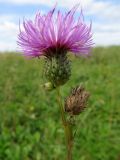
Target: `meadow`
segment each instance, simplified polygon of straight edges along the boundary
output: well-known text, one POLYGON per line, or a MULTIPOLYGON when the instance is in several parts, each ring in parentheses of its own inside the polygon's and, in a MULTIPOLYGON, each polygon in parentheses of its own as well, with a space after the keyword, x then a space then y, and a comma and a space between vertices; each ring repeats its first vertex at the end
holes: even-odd
MULTIPOLYGON (((56 91, 46 92, 42 86, 45 81, 42 73, 44 64, 43 59, 26 59, 18 53, 1 53, 0 56, 0 160, 58 160, 65 159, 66 149, 64 145, 64 132, 63 130, 59 112, 59 108, 56 101, 56 91)), ((91 94, 87 108, 78 118, 77 129, 74 146, 73 155, 73 160, 120 160, 120 46, 113 46, 111 47, 98 47, 93 49, 90 57, 86 58, 69 56, 72 62, 72 75, 70 80, 61 89, 63 101, 68 94, 71 88, 82 83, 91 94)))

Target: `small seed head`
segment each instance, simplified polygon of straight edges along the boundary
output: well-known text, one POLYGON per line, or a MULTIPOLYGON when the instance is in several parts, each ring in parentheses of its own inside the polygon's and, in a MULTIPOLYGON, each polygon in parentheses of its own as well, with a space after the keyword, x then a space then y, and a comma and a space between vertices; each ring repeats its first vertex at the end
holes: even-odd
POLYGON ((84 87, 80 86, 76 86, 78 87, 73 88, 69 96, 66 98, 65 103, 65 112, 67 112, 71 115, 79 115, 86 107, 86 103, 90 95, 87 91, 85 91, 84 87))

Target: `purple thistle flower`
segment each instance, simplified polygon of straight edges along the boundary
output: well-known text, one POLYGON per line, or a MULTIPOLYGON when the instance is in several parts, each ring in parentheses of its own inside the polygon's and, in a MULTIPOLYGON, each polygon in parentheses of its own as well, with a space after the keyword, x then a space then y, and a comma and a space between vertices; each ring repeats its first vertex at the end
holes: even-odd
POLYGON ((76 7, 74 7, 67 13, 63 15, 59 10, 56 15, 55 12, 56 7, 50 11, 45 15, 41 15, 40 13, 37 13, 34 21, 28 20, 30 21, 24 21, 23 24, 23 30, 20 29, 20 32, 18 36, 18 44, 20 47, 25 56, 32 57, 39 57, 43 55, 43 56, 50 57, 55 54, 65 53, 68 51, 73 53, 77 55, 84 54, 88 54, 91 47, 93 43, 92 42, 91 23, 89 27, 84 23, 83 18, 82 11, 81 13, 77 21, 76 21, 74 16, 76 11, 76 7))

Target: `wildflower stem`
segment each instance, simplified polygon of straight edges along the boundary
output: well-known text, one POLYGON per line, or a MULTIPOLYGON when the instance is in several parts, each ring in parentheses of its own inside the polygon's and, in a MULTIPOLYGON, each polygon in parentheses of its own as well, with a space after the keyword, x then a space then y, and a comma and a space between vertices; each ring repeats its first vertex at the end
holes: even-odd
POLYGON ((57 90, 57 99, 60 109, 61 117, 64 129, 66 142, 67 152, 67 160, 72 160, 72 150, 73 142, 72 129, 71 125, 66 119, 66 118, 62 102, 62 100, 60 92, 60 88, 58 86, 56 90, 57 90))

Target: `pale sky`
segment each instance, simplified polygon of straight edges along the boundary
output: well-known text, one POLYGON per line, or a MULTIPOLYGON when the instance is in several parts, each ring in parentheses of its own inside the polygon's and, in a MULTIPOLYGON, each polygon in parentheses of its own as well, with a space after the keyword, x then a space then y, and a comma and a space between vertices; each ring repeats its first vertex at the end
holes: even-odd
POLYGON ((92 23, 93 40, 96 46, 102 45, 106 46, 111 45, 120 45, 120 0, 4 0, 0 0, 0 51, 11 50, 17 50, 17 43, 16 45, 17 36, 19 32, 19 21, 20 19, 21 23, 24 18, 29 19, 33 19, 36 13, 36 12, 41 11, 39 12, 45 13, 49 11, 54 5, 57 1, 57 8, 64 12, 68 11, 71 8, 75 5, 79 3, 80 5, 79 9, 76 15, 78 15, 81 8, 82 7, 86 23, 88 23, 88 25, 91 20, 93 22, 92 23))

